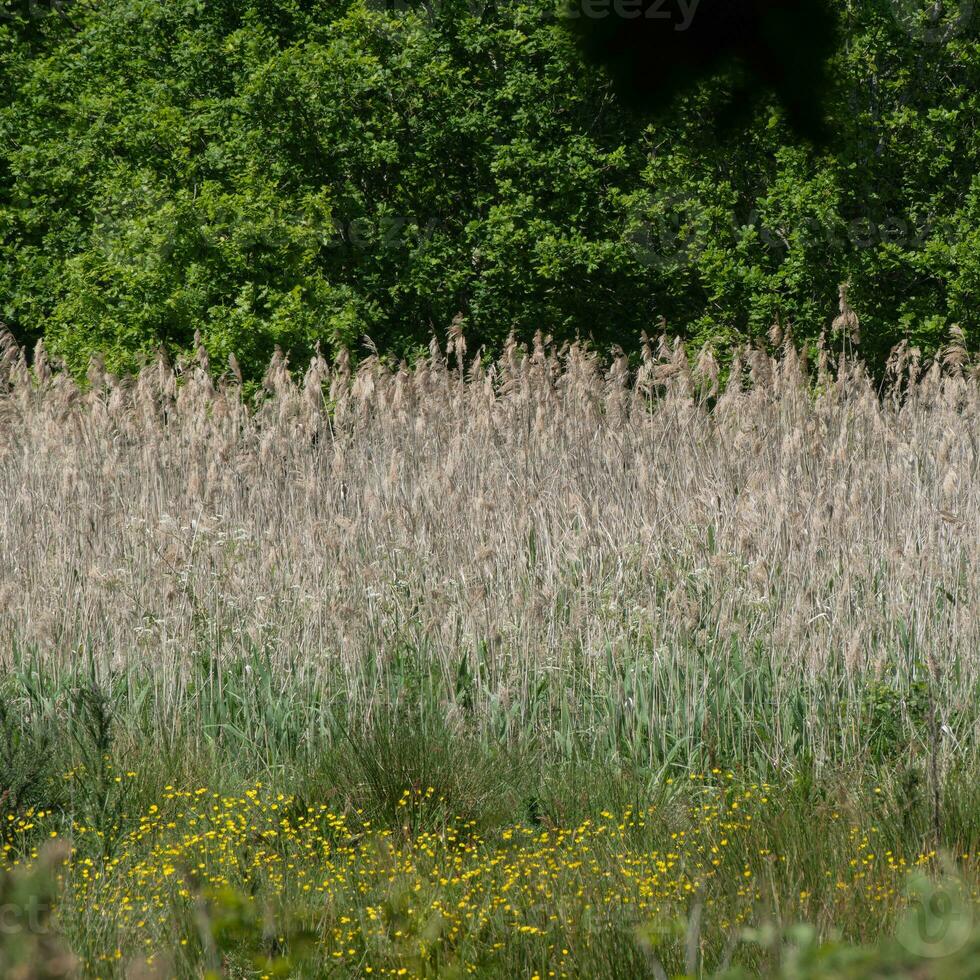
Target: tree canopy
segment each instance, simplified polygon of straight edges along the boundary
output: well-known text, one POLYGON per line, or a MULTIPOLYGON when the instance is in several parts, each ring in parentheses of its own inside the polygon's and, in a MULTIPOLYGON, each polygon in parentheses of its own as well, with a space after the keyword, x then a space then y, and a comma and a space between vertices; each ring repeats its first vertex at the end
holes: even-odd
POLYGON ((0 315, 27 343, 43 333, 51 349, 80 371, 95 351, 117 370, 160 345, 187 350, 197 330, 214 361, 233 353, 254 377, 277 344, 301 362, 318 342, 327 352, 369 336, 385 352, 410 355, 457 320, 474 347, 536 332, 632 348, 662 322, 697 345, 710 340, 720 347, 762 337, 776 319, 802 339, 817 337, 834 315, 841 282, 860 319, 865 351, 874 360, 901 338, 934 349, 957 322, 975 344, 980 276, 980 51, 972 6, 918 7, 914 0, 847 0, 838 5, 839 44, 828 66, 834 85, 822 103, 828 142, 799 139, 791 123, 808 118, 777 85, 751 100, 736 127, 717 125, 739 84, 737 71, 706 72, 678 86, 655 117, 636 111, 604 70, 582 53, 564 7, 549 0, 434 0, 423 6, 385 0, 99 0, 45 8, 37 0, 6 0, 0 31, 0 315))

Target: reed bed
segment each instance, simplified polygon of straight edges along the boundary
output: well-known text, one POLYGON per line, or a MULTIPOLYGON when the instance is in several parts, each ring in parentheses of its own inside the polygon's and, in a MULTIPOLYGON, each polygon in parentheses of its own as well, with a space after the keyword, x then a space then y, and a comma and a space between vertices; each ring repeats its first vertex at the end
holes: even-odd
POLYGON ((172 366, 162 354, 132 378, 114 378, 95 361, 81 386, 38 349, 30 365, 8 335, 3 341, 0 400, 0 655, 63 670, 84 660, 107 671, 148 670, 166 678, 168 711, 188 695, 191 664, 261 656, 275 684, 309 682, 365 719, 391 706, 383 683, 409 659, 440 691, 440 711, 506 732, 534 730, 572 745, 583 736, 663 760, 680 743, 752 743, 778 766, 781 744, 826 760, 880 735, 879 701, 895 713, 912 752, 917 732, 942 755, 974 750, 980 665, 980 384, 959 336, 929 365, 905 347, 894 352, 884 383, 874 383, 860 360, 819 347, 812 365, 792 345, 742 350, 724 372, 708 349, 691 365, 679 342, 644 343, 642 356, 602 358, 586 347, 510 343, 497 360, 467 355, 465 339, 454 330, 444 353, 437 344, 411 367, 371 355, 356 364, 316 357, 300 375, 277 353, 258 392, 247 392, 234 363, 220 375, 204 354, 172 366), (766 730, 746 737, 748 713, 766 730))

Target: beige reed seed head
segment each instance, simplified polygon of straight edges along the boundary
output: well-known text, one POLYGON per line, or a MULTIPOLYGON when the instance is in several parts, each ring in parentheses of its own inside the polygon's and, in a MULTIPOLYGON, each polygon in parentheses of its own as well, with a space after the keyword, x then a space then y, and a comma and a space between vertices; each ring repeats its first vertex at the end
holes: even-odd
POLYGON ((105 662, 177 663, 209 645, 230 657, 259 647, 285 668, 344 664, 351 699, 365 696, 359 664, 390 643, 423 648, 450 677, 463 656, 484 648, 492 661, 481 696, 518 691, 542 670, 559 677, 574 662, 592 672, 608 658, 644 649, 661 658, 687 657, 700 645, 760 644, 778 661, 815 672, 838 654, 860 671, 907 641, 903 629, 941 665, 956 662, 962 683, 946 692, 955 702, 980 673, 980 465, 977 434, 980 391, 961 337, 920 377, 920 355, 906 345, 894 353, 883 393, 857 362, 819 351, 815 378, 788 346, 775 356, 760 348, 735 353, 721 396, 722 367, 707 347, 691 366, 680 345, 663 337, 635 370, 620 353, 610 361, 579 343, 559 351, 542 335, 529 350, 511 337, 497 361, 459 371, 466 345, 460 329, 451 330, 448 357, 439 346, 413 365, 390 366, 373 354, 355 366, 343 351, 332 366, 320 355, 295 375, 277 350, 258 407, 244 404, 237 361, 228 360, 235 383, 214 382, 201 359, 175 367, 162 355, 131 381, 115 379, 95 360, 84 391, 44 355, 31 369, 8 335, 0 336, 0 624, 6 650, 32 648, 55 661, 84 646, 105 662), (927 611, 909 625, 910 604, 927 611))

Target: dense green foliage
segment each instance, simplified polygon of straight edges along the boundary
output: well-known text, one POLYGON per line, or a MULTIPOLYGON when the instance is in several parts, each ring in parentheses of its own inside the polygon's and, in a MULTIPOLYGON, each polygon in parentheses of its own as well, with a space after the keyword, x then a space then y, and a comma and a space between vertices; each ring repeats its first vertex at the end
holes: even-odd
MULTIPOLYGON (((837 766, 816 768, 806 753, 783 755, 780 728, 761 701, 746 715, 741 682, 710 688, 720 729, 739 731, 775 754, 741 755, 732 739, 733 768, 691 768, 703 746, 679 746, 663 766, 650 767, 626 744, 611 753, 605 732, 585 730, 574 718, 559 725, 552 740, 486 725, 451 710, 449 680, 386 656, 393 666, 376 677, 377 695, 387 709, 368 718, 337 694, 336 682, 316 670, 284 679, 262 652, 222 663, 216 649, 204 649, 181 677, 146 662, 111 672, 85 659, 55 669, 30 656, 14 657, 0 684, 0 895, 8 903, 0 949, 3 976, 331 977, 399 976, 418 977, 621 977, 935 978, 976 977, 980 954, 977 914, 980 829, 974 745, 940 778, 941 812, 936 824, 926 765, 906 750, 917 722, 894 702, 894 728, 878 733, 894 751, 882 755, 871 746, 878 723, 868 719, 868 746, 837 766), (649 852, 666 857, 663 881, 693 877, 705 887, 643 907, 609 898, 629 892, 649 852), (343 825, 323 810, 380 839, 350 858, 351 889, 323 895, 319 863, 339 851, 338 867, 348 861, 343 825), (425 864, 446 846, 458 861, 452 882, 425 864), (696 847, 704 834, 717 870, 698 879, 696 847), (469 925, 460 932, 439 925, 459 899, 469 925), (554 846, 562 831, 576 829, 586 851, 554 846), (495 895, 517 916, 479 916, 495 895), (657 815, 618 828, 616 822, 628 813, 657 815), (122 878, 129 898, 115 903, 111 889, 122 878), (497 866, 508 868, 509 884, 493 885, 497 866), (542 868, 547 882, 528 900, 542 868)), ((809 735, 831 741, 840 732, 825 728, 809 735)))
POLYGON ((980 51, 972 5, 948 3, 942 12, 916 0, 847 0, 841 12, 843 44, 832 67, 837 86, 828 106, 832 142, 819 150, 792 138, 775 105, 759 105, 742 131, 719 133, 714 117, 732 83, 726 76, 691 91, 652 122, 620 107, 600 71, 586 68, 552 0, 444 0, 416 9, 388 0, 91 0, 69 6, 5 0, 0 26, 0 317, 26 342, 41 334, 76 369, 98 350, 112 367, 125 367, 161 342, 186 349, 197 328, 219 362, 233 350, 254 376, 277 343, 301 360, 319 340, 327 351, 369 334, 383 351, 411 352, 460 315, 470 343, 497 345, 511 330, 634 346, 641 330, 654 331, 659 318, 695 343, 761 336, 777 318, 811 339, 830 324, 840 283, 847 281, 871 361, 903 337, 934 348, 956 322, 975 340, 980 278, 980 51))

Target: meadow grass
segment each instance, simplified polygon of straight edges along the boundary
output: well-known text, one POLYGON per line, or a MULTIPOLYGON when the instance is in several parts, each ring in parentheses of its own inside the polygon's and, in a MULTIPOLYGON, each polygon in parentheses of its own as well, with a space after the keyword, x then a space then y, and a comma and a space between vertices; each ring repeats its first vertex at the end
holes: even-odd
POLYGON ((819 349, 811 369, 789 342, 775 355, 748 349, 723 373, 708 350, 694 364, 663 338, 638 360, 604 363, 587 349, 509 346, 497 362, 469 359, 457 333, 414 366, 315 360, 299 381, 277 357, 256 397, 245 397, 234 371, 159 359, 130 380, 109 377, 94 363, 83 389, 36 351, 31 368, 8 340, 0 360, 0 808, 9 894, 46 896, 47 926, 0 940, 5 975, 168 976, 465 976, 870 975, 955 976, 974 968, 980 815, 977 769, 980 507, 977 373, 956 337, 932 366, 898 349, 880 386, 854 360, 819 349))

